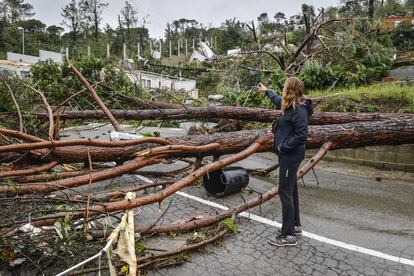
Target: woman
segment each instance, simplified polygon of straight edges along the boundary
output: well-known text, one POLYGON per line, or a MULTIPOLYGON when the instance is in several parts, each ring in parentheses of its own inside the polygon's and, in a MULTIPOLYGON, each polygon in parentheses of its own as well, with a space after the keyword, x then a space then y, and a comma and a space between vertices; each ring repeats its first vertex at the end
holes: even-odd
POLYGON ((298 240, 296 237, 302 234, 299 211, 299 206, 298 191, 296 177, 299 166, 304 159, 307 139, 308 127, 308 121, 313 112, 311 100, 304 98, 304 85, 302 81, 296 78, 289 78, 284 82, 283 98, 277 95, 262 84, 259 87, 259 91, 265 92, 272 102, 279 109, 281 109, 281 114, 276 124, 274 131, 274 149, 279 158, 280 169, 279 170, 279 195, 282 205, 282 227, 277 238, 269 241, 272 245, 281 246, 296 245, 298 240))

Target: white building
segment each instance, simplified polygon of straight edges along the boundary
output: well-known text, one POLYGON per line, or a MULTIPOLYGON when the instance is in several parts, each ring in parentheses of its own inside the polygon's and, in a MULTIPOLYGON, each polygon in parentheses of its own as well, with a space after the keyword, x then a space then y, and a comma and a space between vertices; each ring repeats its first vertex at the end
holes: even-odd
POLYGON ((54 52, 42 50, 39 50, 39 57, 27 55, 25 55, 17 53, 7 52, 7 61, 23 62, 25 63, 34 64, 40 61, 52 60, 52 61, 56 63, 61 64, 63 63, 63 58, 62 54, 54 52))
POLYGON ((17 53, 7 52, 7 60, 10 61, 26 63, 30 64, 34 64, 38 62, 39 61, 39 57, 27 55, 25 55, 17 53))
POLYGON ((63 55, 59 53, 50 51, 43 50, 39 50, 39 58, 41 61, 45 61, 50 60, 58 64, 63 64, 63 55))
POLYGON ((189 92, 196 89, 196 80, 189 79, 172 76, 164 75, 156 73, 144 71, 138 71, 133 73, 126 73, 129 78, 130 78, 132 82, 136 83, 140 83, 145 89, 159 89, 177 91, 183 90, 189 92))

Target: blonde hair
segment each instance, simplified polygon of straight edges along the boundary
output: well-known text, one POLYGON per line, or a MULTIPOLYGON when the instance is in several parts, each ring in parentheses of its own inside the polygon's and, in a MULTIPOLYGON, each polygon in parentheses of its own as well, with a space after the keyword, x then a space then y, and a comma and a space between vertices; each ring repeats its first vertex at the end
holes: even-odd
POLYGON ((287 79, 286 80, 284 84, 283 95, 283 99, 281 108, 282 114, 288 107, 292 106, 295 109, 298 104, 303 100, 303 97, 305 90, 303 82, 297 78, 292 77, 287 79))

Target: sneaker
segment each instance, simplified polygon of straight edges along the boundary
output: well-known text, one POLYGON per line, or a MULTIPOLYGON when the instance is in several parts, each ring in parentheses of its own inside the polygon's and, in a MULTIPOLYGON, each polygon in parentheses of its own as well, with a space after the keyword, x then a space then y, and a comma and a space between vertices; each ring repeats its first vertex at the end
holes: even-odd
POLYGON ((289 246, 293 246, 297 245, 298 240, 296 236, 289 236, 291 235, 285 236, 280 235, 273 239, 269 240, 268 242, 272 245, 280 247, 289 246))
MULTIPOLYGON (((302 236, 302 227, 300 226, 295 226, 294 228, 294 232, 295 236, 300 237, 298 236, 302 236)), ((277 231, 280 235, 281 233, 281 229, 278 229, 277 231)))

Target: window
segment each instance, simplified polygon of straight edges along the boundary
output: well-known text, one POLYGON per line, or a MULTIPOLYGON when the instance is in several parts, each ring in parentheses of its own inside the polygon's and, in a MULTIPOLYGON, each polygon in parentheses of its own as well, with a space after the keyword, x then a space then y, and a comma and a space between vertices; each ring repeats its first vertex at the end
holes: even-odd
POLYGON ((151 88, 151 80, 147 80, 147 88, 151 88))

